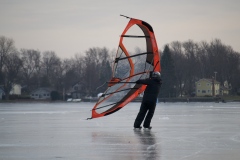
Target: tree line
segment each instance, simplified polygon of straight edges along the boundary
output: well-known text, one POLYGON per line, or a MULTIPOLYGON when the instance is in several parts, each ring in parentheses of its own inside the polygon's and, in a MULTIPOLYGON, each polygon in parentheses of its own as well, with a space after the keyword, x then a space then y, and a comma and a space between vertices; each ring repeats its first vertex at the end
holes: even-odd
POLYGON ((97 93, 102 92, 106 89, 106 84, 102 87, 97 90, 95 89, 100 86, 110 79, 111 75, 111 53, 106 47, 102 48, 94 47, 96 48, 91 48, 85 52, 85 55, 77 54, 72 58, 60 59, 54 51, 48 51, 40 52, 39 50, 29 49, 23 49, 17 50, 14 44, 14 40, 4 36, 0 36, 0 86, 4 91, 7 100, 9 98, 9 94, 14 84, 21 84, 22 88, 22 94, 28 95, 35 89, 42 87, 46 87, 51 88, 56 91, 60 93, 67 92, 74 84, 79 83, 81 84, 81 91, 84 95, 89 96, 95 96, 97 93))
POLYGON ((195 93, 195 82, 202 78, 206 78, 210 79, 215 78, 219 81, 222 86, 225 81, 229 84, 230 88, 230 94, 235 95, 240 93, 240 54, 232 49, 232 47, 227 45, 223 44, 220 39, 215 39, 208 43, 203 41, 198 43, 194 42, 191 40, 184 42, 175 41, 165 46, 161 57, 162 75, 163 83, 160 95, 162 97, 173 97, 185 95, 190 96, 195 93))
MULTIPOLYGON (((15 46, 13 39, 4 36, 0 36, 0 87, 4 90, 7 100, 13 84, 21 84, 22 88, 22 94, 28 95, 35 89, 42 87, 46 87, 51 88, 60 93, 66 93, 74 84, 79 83, 81 84, 81 92, 86 96, 96 96, 99 92, 104 92, 107 87, 106 83, 112 75, 112 67, 113 57, 110 55, 115 55, 115 51, 110 51, 106 48, 93 47, 82 53, 77 54, 72 58, 60 59, 54 51, 46 51, 40 52, 39 50, 29 49, 22 49, 18 50, 15 46)), ((175 41, 166 45, 161 55, 162 76, 163 82, 162 88, 160 92, 160 97, 175 97, 181 95, 191 95, 195 90, 195 82, 202 78, 211 78, 216 71, 216 78, 222 85, 225 80, 231 85, 232 90, 231 94, 237 94, 240 87, 240 54, 232 49, 232 47, 224 44, 218 39, 216 39, 209 43, 205 42, 196 43, 190 40, 185 42, 181 42, 175 41)))

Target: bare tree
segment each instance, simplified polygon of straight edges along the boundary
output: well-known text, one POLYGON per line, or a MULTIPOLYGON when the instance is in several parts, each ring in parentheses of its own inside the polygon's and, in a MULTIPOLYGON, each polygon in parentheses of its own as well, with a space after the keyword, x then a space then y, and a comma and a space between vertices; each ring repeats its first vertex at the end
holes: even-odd
POLYGON ((58 68, 60 65, 61 61, 59 57, 58 58, 54 51, 46 51, 43 53, 42 64, 42 73, 43 71, 42 80, 42 86, 49 87, 56 87, 56 81, 55 81, 58 68))
POLYGON ((84 56, 83 56, 80 54, 76 54, 74 58, 74 59, 71 60, 72 66, 73 64, 73 69, 76 75, 75 79, 75 83, 79 81, 81 80, 79 79, 82 79, 84 75, 84 71, 86 66, 85 63, 84 56))
POLYGON ((31 91, 34 87, 38 86, 38 84, 35 80, 34 76, 37 76, 40 69, 41 61, 41 55, 40 51, 27 49, 21 49, 20 53, 23 64, 21 71, 23 80, 23 84, 27 86, 27 90, 31 91))
POLYGON ((175 74, 176 80, 176 87, 177 95, 179 95, 181 96, 185 94, 184 92, 186 80, 186 71, 187 67, 186 62, 186 58, 184 54, 183 55, 183 50, 182 45, 179 41, 175 41, 170 44, 170 49, 173 56, 172 56, 174 63, 175 74))
POLYGON ((16 48, 15 48, 13 39, 8 38, 4 36, 0 36, 0 85, 4 83, 4 76, 3 71, 4 63, 7 57, 10 53, 12 53, 16 52, 16 48))
POLYGON ((20 58, 18 53, 17 52, 13 53, 10 53, 6 58, 4 62, 4 64, 3 71, 5 76, 4 85, 4 89, 7 101, 9 98, 9 94, 14 84, 18 83, 19 81, 18 75, 19 75, 20 70, 22 66, 22 60, 20 58))
POLYGON ((85 85, 87 94, 93 96, 96 94, 96 88, 104 83, 107 79, 111 78, 109 76, 111 72, 109 61, 110 60, 109 51, 105 48, 90 48, 87 52, 86 50, 86 55, 84 59, 85 69, 83 74, 84 76, 83 82, 85 85))
POLYGON ((197 55, 198 51, 198 44, 195 43, 191 40, 188 41, 183 43, 182 46, 183 44, 184 53, 186 57, 187 62, 186 60, 187 69, 185 71, 187 75, 185 76, 189 77, 186 79, 185 85, 187 92, 189 95, 193 92, 195 91, 195 83, 198 79, 199 62, 196 55, 197 55))
POLYGON ((65 59, 58 63, 59 66, 56 68, 55 85, 55 89, 61 93, 62 93, 63 97, 63 100, 65 100, 65 96, 66 90, 70 88, 76 81, 73 69, 73 61, 70 59, 65 59))
POLYGON ((208 76, 209 71, 209 67, 211 67, 211 62, 209 60, 208 56, 208 52, 209 44, 207 42, 203 41, 199 43, 199 48, 197 56, 199 60, 199 65, 198 63, 199 67, 198 65, 199 71, 198 69, 199 73, 198 77, 199 79, 202 78, 211 78, 208 76))
POLYGON ((13 39, 8 38, 3 36, 0 36, 0 70, 2 70, 4 61, 6 59, 7 55, 16 51, 16 48, 15 48, 13 39))
POLYGON ((238 90, 240 87, 240 54, 234 51, 233 51, 231 47, 228 47, 228 53, 229 53, 226 60, 226 64, 225 68, 229 71, 227 72, 226 73, 226 77, 225 81, 227 81, 230 85, 231 83, 232 93, 232 94, 236 94, 238 90))

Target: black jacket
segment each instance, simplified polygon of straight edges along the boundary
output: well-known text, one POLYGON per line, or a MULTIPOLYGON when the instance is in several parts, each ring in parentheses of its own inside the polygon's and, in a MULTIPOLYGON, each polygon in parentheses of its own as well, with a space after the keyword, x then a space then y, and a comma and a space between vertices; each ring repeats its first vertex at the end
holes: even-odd
POLYGON ((147 102, 147 101, 152 103, 156 103, 157 102, 157 98, 160 91, 161 85, 162 84, 161 79, 155 78, 147 78, 149 79, 145 79, 136 81, 137 84, 143 84, 147 85, 146 89, 145 89, 143 98, 142 102, 147 102))

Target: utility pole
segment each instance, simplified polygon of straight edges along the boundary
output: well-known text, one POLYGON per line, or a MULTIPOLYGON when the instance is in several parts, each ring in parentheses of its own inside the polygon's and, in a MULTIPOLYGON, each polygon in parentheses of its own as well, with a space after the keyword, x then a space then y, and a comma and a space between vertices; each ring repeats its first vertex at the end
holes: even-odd
POLYGON ((216 71, 214 72, 215 76, 215 80, 216 80, 216 76, 217 72, 216 71))
POLYGON ((213 76, 212 78, 212 96, 215 97, 215 85, 214 81, 215 81, 213 76))
POLYGON ((215 97, 215 86, 216 76, 217 72, 216 71, 214 72, 215 76, 214 79, 212 76, 212 96, 215 97))

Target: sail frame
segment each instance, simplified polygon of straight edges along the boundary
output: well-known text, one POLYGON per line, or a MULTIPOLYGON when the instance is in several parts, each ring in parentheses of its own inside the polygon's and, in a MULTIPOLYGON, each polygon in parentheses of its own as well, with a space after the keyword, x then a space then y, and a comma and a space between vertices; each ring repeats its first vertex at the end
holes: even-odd
MULTIPOLYGON (((149 24, 144 21, 138 19, 130 18, 130 20, 122 33, 120 37, 119 44, 114 64, 112 69, 113 73, 112 74, 112 78, 109 83, 107 90, 103 94, 95 105, 92 110, 92 115, 91 119, 105 116, 113 113, 117 111, 122 108, 141 94, 145 89, 147 85, 139 84, 134 84, 134 87, 129 88, 130 91, 122 97, 119 101, 101 106, 101 104, 109 99, 122 90, 124 90, 129 84, 134 83, 132 81, 134 77, 138 77, 144 75, 149 74, 154 71, 161 71, 160 62, 160 56, 157 44, 154 33, 152 28, 149 24), (147 53, 137 53, 140 55, 134 54, 136 55, 131 55, 128 50, 125 46, 123 42, 123 38, 146 38, 146 45, 147 53), (135 69, 134 62, 132 57, 140 56, 146 54, 146 62, 151 66, 152 70, 148 70, 138 73, 134 73, 135 69), (122 79, 118 79, 118 77, 115 77, 116 73, 116 70, 120 64, 118 62, 122 60, 127 60, 130 68, 128 76, 122 79), (127 31, 133 26, 137 25, 139 27, 145 36, 131 35, 126 35, 127 31), (112 93, 108 93, 113 87, 117 87, 112 93), (102 112, 96 111, 104 108, 104 107, 108 108, 102 112), (123 56, 122 58, 122 54, 124 54, 123 56)), ((146 65, 145 68, 146 69, 146 65)))

